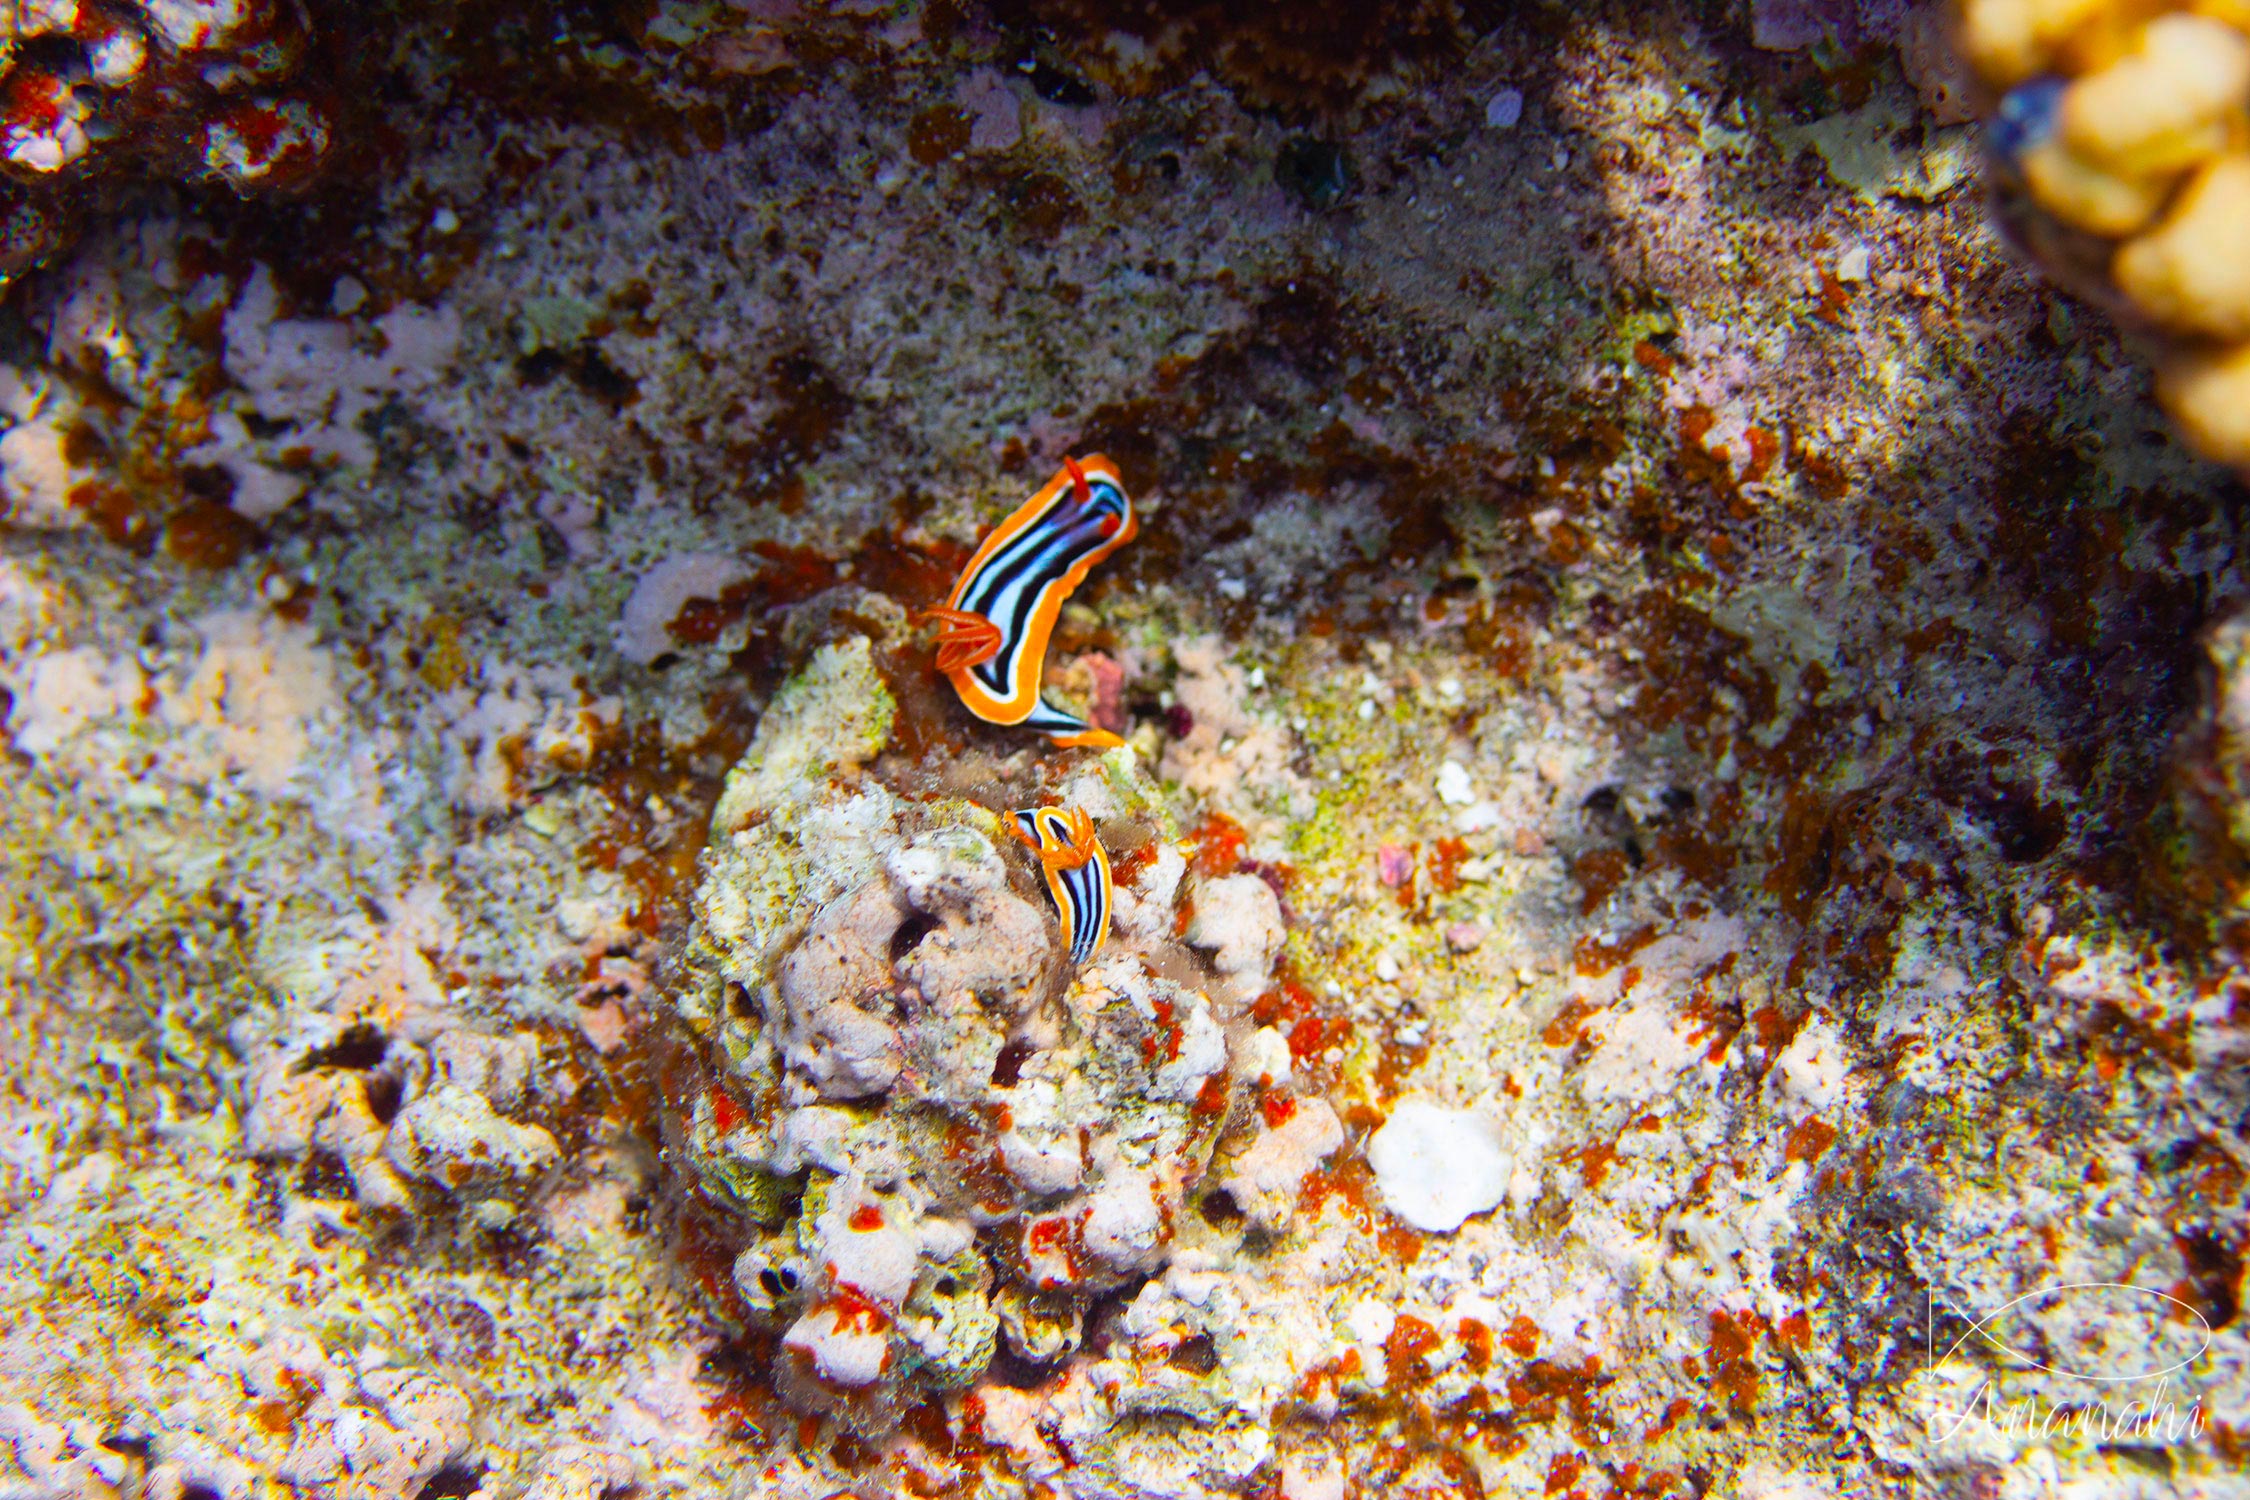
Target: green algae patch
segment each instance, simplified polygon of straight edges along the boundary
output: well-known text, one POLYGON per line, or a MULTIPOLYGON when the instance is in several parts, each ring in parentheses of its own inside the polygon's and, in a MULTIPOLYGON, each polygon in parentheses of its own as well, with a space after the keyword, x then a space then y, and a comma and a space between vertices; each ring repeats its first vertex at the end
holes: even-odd
POLYGON ((1678 316, 1670 307, 1635 307, 1620 317, 1605 351, 1605 357, 1612 362, 1624 364, 1634 361, 1637 349, 1644 345, 1675 336, 1679 330, 1678 316))
POLYGON ((1363 808, 1368 788, 1355 784, 1331 783, 1323 787, 1313 816, 1290 827, 1290 850, 1300 861, 1309 865, 1324 865, 1347 861, 1353 849, 1356 836, 1350 825, 1351 818, 1363 808))
POLYGON ((603 314, 601 306, 584 299, 570 296, 538 296, 526 300, 518 314, 516 334, 519 351, 526 357, 550 350, 566 350, 590 338, 603 314))
POLYGON ((729 774, 713 816, 713 835, 720 836, 740 829, 756 809, 769 807, 795 789, 840 772, 856 770, 879 753, 890 737, 898 706, 874 665, 869 640, 855 637, 817 650, 805 669, 782 686, 762 719, 748 754, 729 774))
POLYGON ((1889 97, 1879 96, 1856 109, 1838 112, 1803 126, 1777 129, 1774 136, 1787 154, 1794 155, 1809 147, 1820 155, 1833 179, 1870 205, 1890 196, 1927 203, 1943 198, 1971 174, 1975 165, 1974 144, 1965 127, 1945 127, 1918 134, 1912 144, 1899 144, 1902 134, 1916 124, 1913 111, 1889 97))
MULTIPOLYGON (((981 836, 989 846, 1009 841, 1012 820, 1008 815, 964 798, 946 796, 924 805, 927 816, 939 831, 966 830, 981 836)), ((952 847, 961 847, 956 839, 952 847)))
POLYGON ((1172 807, 1164 800, 1163 789, 1151 773, 1150 765, 1131 744, 1105 750, 1097 763, 1102 782, 1114 798, 1121 816, 1145 820, 1156 828, 1159 837, 1169 840, 1180 838, 1180 823, 1172 807))

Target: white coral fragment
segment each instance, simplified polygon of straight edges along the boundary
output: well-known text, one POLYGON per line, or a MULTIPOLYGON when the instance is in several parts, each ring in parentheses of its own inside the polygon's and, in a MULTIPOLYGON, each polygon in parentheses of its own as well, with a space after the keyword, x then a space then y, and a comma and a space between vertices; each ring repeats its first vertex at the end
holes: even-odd
POLYGON ((490 660, 481 668, 479 688, 459 687, 442 694, 435 706, 448 752, 447 790, 455 805, 479 815, 522 809, 539 792, 564 776, 586 771, 604 737, 616 726, 622 714, 622 701, 614 696, 592 697, 581 690, 571 672, 553 665, 526 669, 490 660))
POLYGON ((695 601, 717 601, 730 588, 750 578, 750 570, 737 559, 720 554, 694 553, 667 558, 644 573, 627 599, 614 633, 617 650, 626 660, 645 666, 677 647, 669 629, 685 607, 695 601))
POLYGON ((453 1190, 523 1183, 558 1159, 560 1147, 545 1128, 502 1118, 483 1095, 448 1082, 437 1086, 401 1110, 391 1125, 383 1154, 401 1174, 453 1190))
POLYGON ((253 22, 271 10, 265 0, 138 0, 138 8, 159 37, 173 48, 187 53, 230 46, 253 22))
POLYGON ((1110 1269, 1125 1274, 1152 1266, 1164 1240, 1163 1217, 1148 1174, 1127 1170, 1114 1173, 1087 1202, 1082 1233, 1085 1249, 1110 1269))
POLYGON ((604 1500, 629 1488, 633 1484, 634 1470, 631 1460, 622 1454, 567 1441, 540 1459, 520 1500, 604 1500))
POLYGON ((81 93, 62 77, 20 68, 8 80, 13 103, 4 133, 0 133, 0 152, 13 167, 42 174, 57 173, 84 158, 92 144, 85 128, 93 112, 81 93))
POLYGON ((32 756, 45 756, 90 725, 136 711, 145 693, 145 680, 138 666, 128 658, 111 658, 93 647, 78 647, 35 655, 15 674, 14 699, 7 716, 7 730, 17 750, 32 756))
POLYGON ((1470 1113, 1443 1108, 1420 1098, 1403 1100, 1369 1142, 1368 1157, 1387 1208, 1412 1226, 1427 1233, 1453 1233, 1469 1218, 1496 1208, 1506 1195, 1511 1164, 1488 1125, 1470 1113))
POLYGON ((233 771, 255 791, 271 795, 288 790, 310 753, 314 729, 341 709, 332 662, 310 629, 252 610, 223 610, 196 620, 204 647, 188 677, 164 691, 161 712, 169 726, 190 732, 173 746, 174 772, 189 780, 208 780, 233 771))
POLYGON ((1769 1076, 1770 1086, 1793 1114, 1815 1114, 1831 1108, 1843 1097, 1852 1062, 1842 1039, 1828 1019, 1816 1016, 1806 1021, 1792 1042, 1776 1058, 1769 1076))
POLYGON ((876 1195, 856 1172, 838 1180, 830 1190, 824 1210, 813 1222, 813 1256, 834 1284, 889 1309, 903 1303, 912 1287, 921 1248, 920 1238, 902 1203, 876 1195))
POLYGON ((786 1020, 783 1049, 792 1066, 802 1071, 825 1098, 856 1099, 888 1089, 903 1066, 897 1027, 878 1010, 890 995, 891 963, 887 946, 909 919, 912 911, 886 884, 869 884, 825 907, 783 963, 776 983, 786 1020))
POLYGON ((1333 1108, 1322 1098, 1297 1099, 1294 1110, 1280 1125, 1264 1129, 1236 1161, 1222 1185, 1239 1208, 1255 1224, 1270 1231, 1287 1225, 1305 1178, 1343 1145, 1346 1134, 1333 1108))
POLYGON ((1029 1192, 1044 1194, 1067 1192, 1079 1186, 1085 1174, 1085 1161, 1076 1122, 1062 1118, 1060 1090, 1051 1082, 1036 1079, 1011 1092, 1011 1124, 998 1138, 1002 1162, 1012 1177, 1029 1192))
POLYGON ((72 464, 67 456, 64 425, 49 411, 18 422, 0 437, 0 499, 7 503, 6 520, 26 525, 60 529, 80 524, 80 514, 71 501, 72 493, 92 472, 72 464))
POLYGON ((1186 859, 1172 843, 1160 841, 1133 885, 1119 885, 1113 895, 1113 930, 1123 939, 1145 948, 1161 943, 1172 935, 1178 890, 1186 873, 1186 859))
MULTIPOLYGON (((280 292, 269 268, 260 264, 222 320, 225 371, 243 388, 256 415, 288 427, 271 443, 271 451, 297 450, 313 460, 327 460, 362 469, 374 466, 377 456, 373 441, 360 427, 361 420, 391 398, 417 395, 433 387, 456 356, 460 338, 460 317, 450 310, 398 306, 375 323, 380 349, 363 348, 360 330, 347 321, 282 317, 280 292)), ((247 428, 221 423, 214 414, 213 439, 184 455, 192 462, 217 465, 240 477, 269 450, 246 445, 247 428)), ((259 479, 252 509, 275 506, 281 488, 259 479)))
POLYGON ((1270 963, 1282 944, 1285 934, 1278 897, 1264 880, 1252 874, 1238 874, 1200 883, 1194 890, 1194 913, 1186 935, 1190 945, 1212 951, 1214 967, 1229 977, 1247 976, 1253 983, 1262 983, 1270 963))
POLYGON ((806 1359, 821 1380, 840 1386, 862 1387, 874 1384, 887 1370, 891 1357, 889 1337, 864 1314, 848 1306, 830 1305, 814 1309, 794 1324, 783 1337, 783 1348, 806 1359))

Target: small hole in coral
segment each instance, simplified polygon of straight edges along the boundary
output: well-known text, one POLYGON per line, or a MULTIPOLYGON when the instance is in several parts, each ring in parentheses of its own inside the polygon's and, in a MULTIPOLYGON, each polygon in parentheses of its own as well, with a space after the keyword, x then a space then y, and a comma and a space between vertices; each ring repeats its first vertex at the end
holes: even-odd
POLYGON ((225 470, 210 466, 184 466, 178 471, 182 486, 189 494, 220 504, 226 504, 233 499, 236 487, 234 479, 225 470))
POLYGON ((524 1277, 538 1268, 540 1258, 538 1240, 515 1223, 492 1234, 487 1242, 492 1264, 501 1274, 512 1277, 524 1277))
POLYGON ((1018 1085, 1023 1064, 1033 1053, 1034 1049, 1026 1041, 1012 1040, 1003 1046, 996 1060, 991 1078, 992 1085, 1001 1088, 1013 1088, 1018 1085))
POLYGON ((1130 1308, 1149 1278, 1140 1276, 1096 1299, 1084 1316, 1082 1349, 1098 1356, 1105 1356, 1120 1338, 1128 1336, 1125 1325, 1130 1308))
POLYGON ((520 385, 536 388, 549 384, 558 373, 565 376, 582 391, 608 404, 615 411, 639 399, 637 380, 611 364, 598 346, 586 342, 567 351, 544 349, 518 360, 516 366, 520 385))
POLYGON ((786 1290, 793 1292, 798 1288, 799 1278, 796 1272, 791 1268, 785 1267, 780 1270, 779 1275, 782 1284, 786 1290))
POLYGON ((1606 786, 1597 789, 1588 795, 1581 804, 1583 810, 1599 814, 1608 814, 1616 811, 1620 803, 1620 793, 1615 786, 1606 786))
POLYGON ((1036 1362, 1027 1358, 1003 1339, 986 1370, 988 1378, 1001 1385, 1020 1390, 1035 1390, 1046 1383, 1054 1369, 1054 1362, 1036 1362))
POLYGON ((1224 1189, 1215 1189, 1204 1196, 1197 1205, 1199 1213, 1207 1223, 1215 1227, 1225 1227, 1239 1222, 1243 1217, 1242 1211, 1229 1192, 1224 1189))
POLYGON ((903 959, 914 950, 926 936, 940 925, 936 919, 925 914, 917 913, 894 930, 889 943, 889 957, 893 964, 903 959))
POLYGON ((1295 137, 1284 144, 1273 167, 1275 183, 1307 209, 1322 210, 1334 206, 1351 187, 1352 175, 1346 155, 1338 144, 1310 137, 1295 137))
POLYGON ((742 984, 730 981, 726 988, 726 1000, 728 1013, 737 1018, 748 1019, 754 1016, 754 1004, 750 991, 742 984))
POLYGON ((399 1080, 388 1075, 379 1074, 368 1077, 363 1084, 363 1090, 370 1113, 379 1123, 389 1124, 395 1117, 402 1105, 402 1087, 399 1080))
POLYGON ((949 1275, 938 1279, 933 1289, 938 1296, 952 1298, 958 1294, 958 1284, 955 1278, 949 1275))
POLYGON ((191 1481, 182 1485, 178 1493, 181 1500, 224 1500, 221 1492, 212 1486, 198 1482, 191 1481))
POLYGON ((340 1156, 325 1150, 316 1150, 307 1156, 297 1180, 297 1192, 305 1198, 321 1200, 349 1200, 355 1196, 355 1187, 348 1167, 340 1156))
POLYGON ((781 1277, 770 1267, 759 1272, 757 1279, 761 1288, 771 1297, 780 1297, 784 1291, 784 1286, 781 1277))
POLYGON ((1095 103, 1097 96, 1092 88, 1082 80, 1044 61, 1036 61, 1030 70, 1029 81, 1035 93, 1048 102, 1069 107, 1085 107, 1095 103))
POLYGON ((277 1230, 282 1222, 284 1207, 284 1188, 281 1164, 267 1160, 255 1163, 249 1196, 245 1206, 245 1221, 253 1227, 268 1230, 277 1230))
POLYGON ((326 1068, 339 1068, 360 1071, 371 1069, 380 1064, 388 1050, 387 1037, 373 1025, 363 1022, 349 1027, 330 1045, 314 1050, 297 1064, 295 1071, 300 1074, 326 1068))
POLYGON ((1219 1359, 1213 1342, 1209 1334, 1199 1333, 1176 1345, 1166 1360, 1168 1365, 1199 1377, 1207 1376, 1218 1369, 1219 1359))
POLYGON ((416 1493, 415 1500, 462 1500, 478 1490, 486 1467, 481 1462, 449 1464, 442 1468, 416 1493))
POLYGON ((874 1451, 852 1434, 847 1433, 839 1436, 830 1446, 830 1457, 848 1473, 857 1474, 872 1466, 876 1459, 874 1451))
POLYGON ((2239 1293, 2244 1265, 2242 1255, 2209 1233, 2198 1231, 2178 1237, 2175 1242, 2185 1264, 2189 1281, 2184 1289, 2204 1323, 2214 1331, 2233 1325, 2241 1309, 2239 1293))
POLYGON ((2065 816, 2059 808, 2041 802, 2033 792, 2021 787, 2000 782, 1989 796, 1971 796, 1969 804, 1971 812, 1982 815, 2004 860, 2013 864, 2034 863, 2052 854, 2063 842, 2068 832, 2065 816))

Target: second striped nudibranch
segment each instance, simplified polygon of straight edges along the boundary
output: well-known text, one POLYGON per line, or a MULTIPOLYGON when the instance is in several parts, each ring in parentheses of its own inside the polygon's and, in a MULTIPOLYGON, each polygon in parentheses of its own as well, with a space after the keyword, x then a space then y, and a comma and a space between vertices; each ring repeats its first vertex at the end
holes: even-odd
POLYGON ((1073 963, 1084 964, 1107 938, 1113 895, 1111 868, 1087 813, 1081 808, 1050 807, 1015 812, 1014 833, 1037 854, 1049 892, 1056 905, 1073 963))
POLYGON ((1045 703, 1040 696, 1045 653, 1062 605, 1091 569, 1137 535, 1137 521, 1114 464, 1099 454, 1081 461, 1065 460, 1063 469, 983 540, 943 606, 923 613, 941 626, 936 664, 974 715, 992 724, 1029 726, 1064 747, 1112 748, 1123 743, 1119 737, 1045 703))

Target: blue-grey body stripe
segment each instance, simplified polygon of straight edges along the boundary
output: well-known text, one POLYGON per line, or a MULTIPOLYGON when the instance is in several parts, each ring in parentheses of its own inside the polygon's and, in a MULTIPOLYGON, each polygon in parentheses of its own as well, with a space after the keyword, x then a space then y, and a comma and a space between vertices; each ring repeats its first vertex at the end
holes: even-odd
POLYGON ((1042 698, 1036 701, 1032 712, 1023 726, 1034 731, 1052 734, 1074 734, 1088 731, 1091 727, 1086 721, 1053 707, 1042 698))
POLYGON ((1111 516, 1121 528, 1130 517, 1130 503, 1121 489, 1105 480, 1091 480, 1091 501, 1083 506, 1068 488, 1039 521, 1026 527, 986 562, 956 607, 981 615, 998 627, 1009 649, 970 669, 989 691, 1003 699, 1014 697, 1030 618, 1045 587, 1066 575, 1079 560, 1105 543, 1117 528, 1105 533, 1100 522, 1111 516), (1078 512, 1066 520, 1060 517, 1065 510, 1078 512))
POLYGON ((1058 872, 1061 883, 1073 899, 1073 910, 1069 913, 1071 925, 1071 955, 1074 963, 1083 963, 1090 956, 1101 928, 1103 893, 1100 869, 1096 860, 1090 859, 1083 866, 1058 872))

